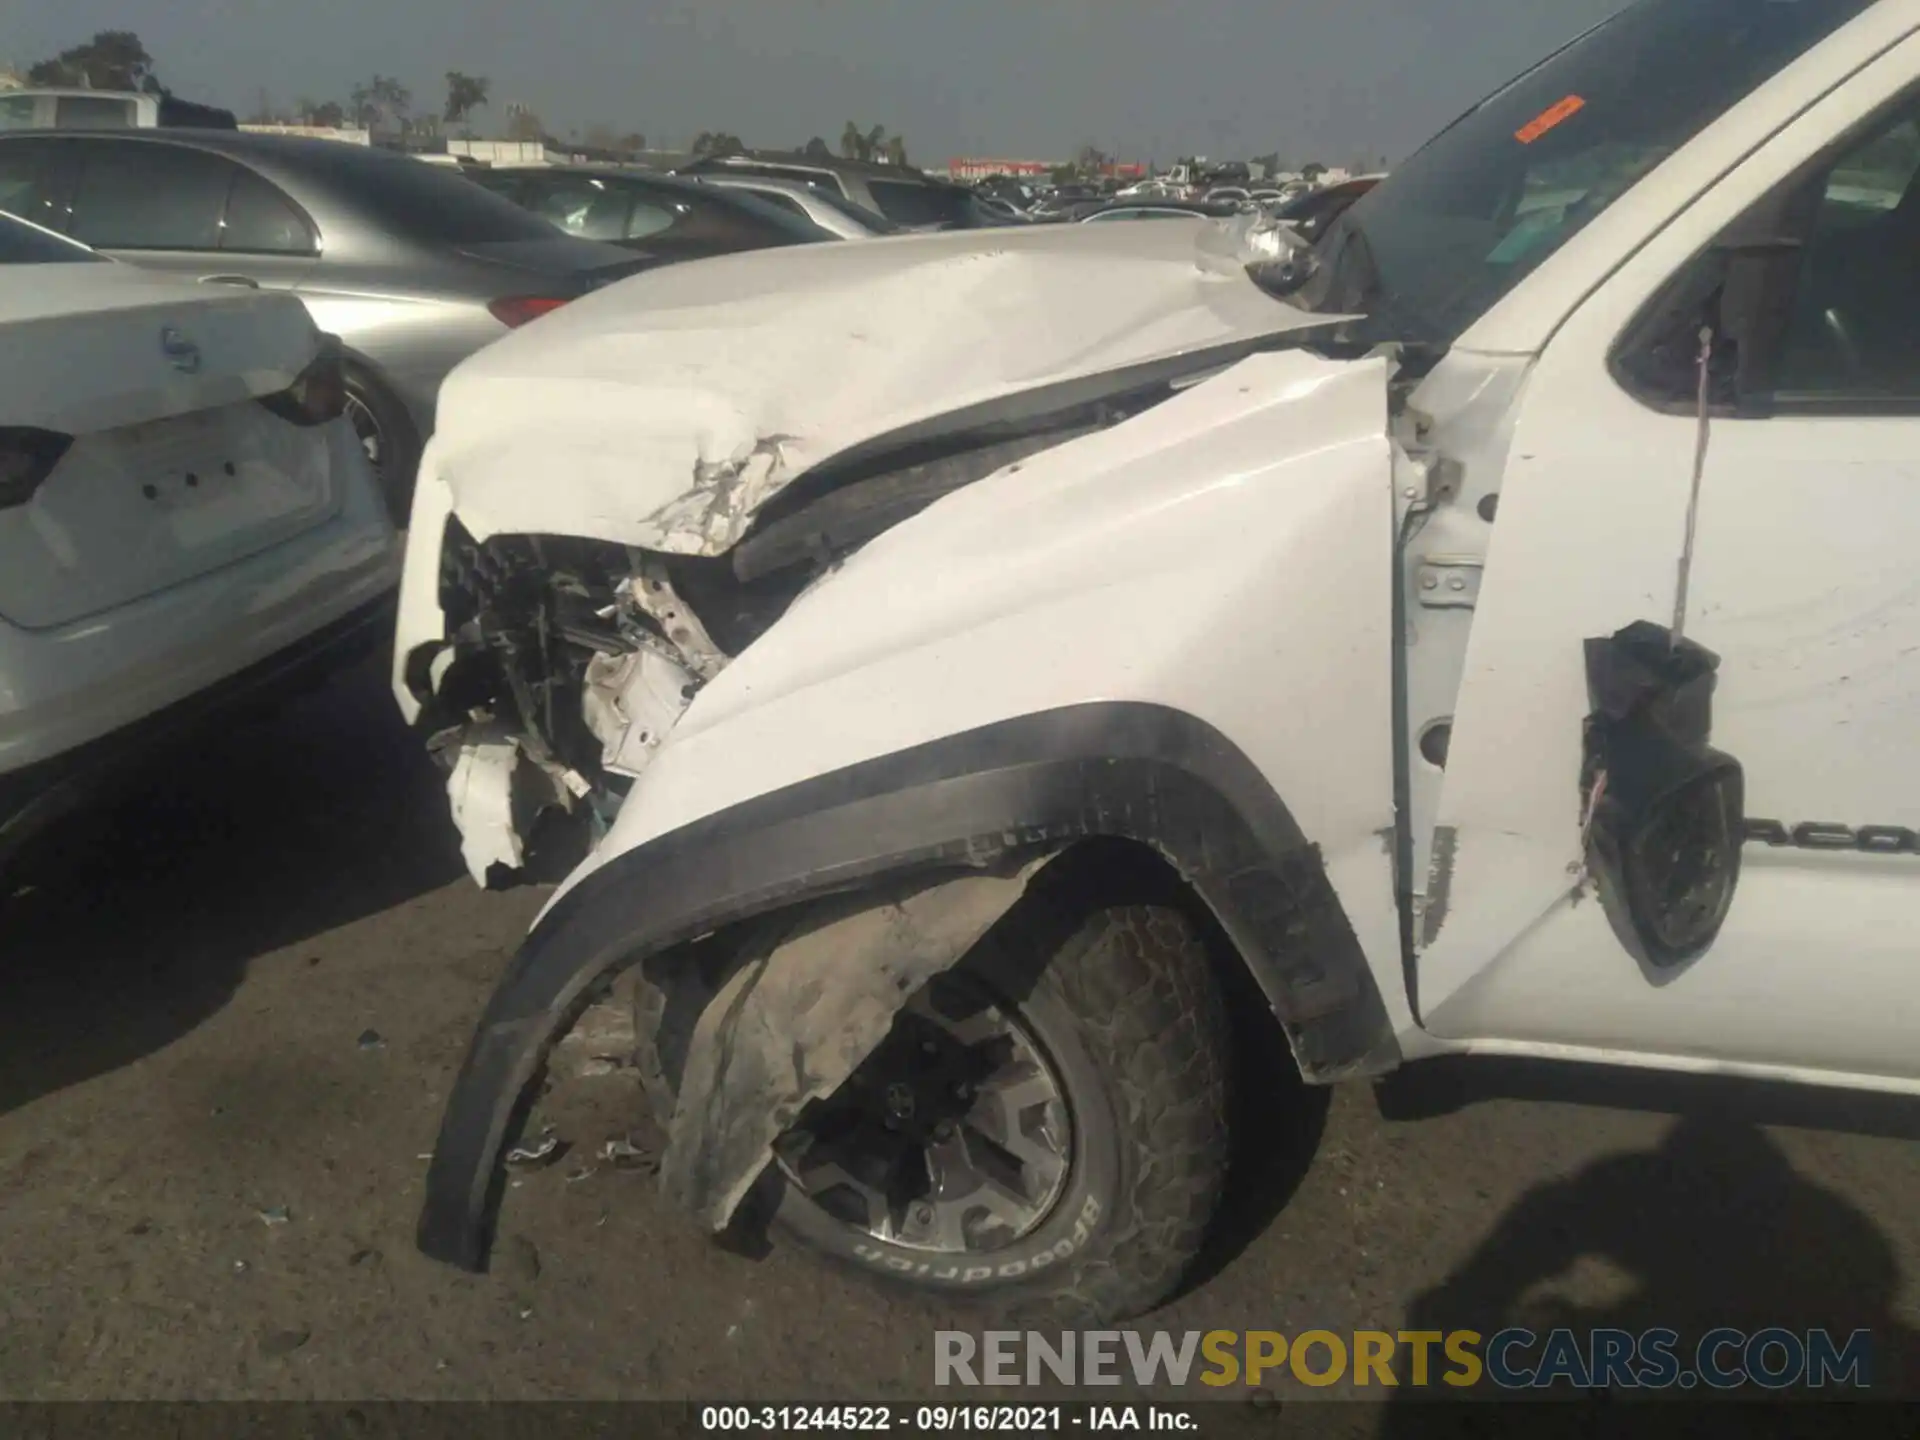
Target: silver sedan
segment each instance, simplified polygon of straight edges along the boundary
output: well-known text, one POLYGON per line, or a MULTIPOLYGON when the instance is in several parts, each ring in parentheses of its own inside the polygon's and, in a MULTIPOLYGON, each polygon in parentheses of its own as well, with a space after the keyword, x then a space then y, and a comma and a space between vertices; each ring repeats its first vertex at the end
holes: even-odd
POLYGON ((657 263, 652 257, 569 236, 459 175, 399 154, 337 141, 228 131, 155 129, 145 131, 0 133, 0 206, 119 259, 211 282, 289 290, 301 296, 318 327, 341 337, 346 349, 350 413, 397 519, 404 523, 422 444, 432 430, 438 385, 454 364, 508 330, 616 278, 657 263))

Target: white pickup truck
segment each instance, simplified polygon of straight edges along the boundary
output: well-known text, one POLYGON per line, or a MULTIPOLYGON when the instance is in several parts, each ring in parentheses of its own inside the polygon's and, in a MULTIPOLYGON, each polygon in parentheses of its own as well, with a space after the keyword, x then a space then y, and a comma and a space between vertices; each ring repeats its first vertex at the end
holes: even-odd
POLYGON ((636 1065, 666 1129, 663 1186, 712 1229, 766 1222, 875 1275, 936 1292, 1119 1317, 1166 1296, 1199 1246, 1224 1178, 1232 1059, 1224 996, 1258 994, 1307 1081, 1326 1084, 1446 1053, 1522 1055, 1920 1093, 1920 765, 1920 584, 1907 577, 1920 486, 1920 0, 1640 0, 1465 113, 1303 250, 1248 220, 1193 227, 1050 227, 764 252, 643 275, 506 337, 450 377, 413 511, 394 676, 401 706, 448 762, 451 800, 477 877, 539 871, 576 820, 592 848, 546 908, 488 1008, 446 1110, 418 1238, 429 1255, 484 1266, 503 1160, 555 1039, 609 990, 636 1014, 636 1065))

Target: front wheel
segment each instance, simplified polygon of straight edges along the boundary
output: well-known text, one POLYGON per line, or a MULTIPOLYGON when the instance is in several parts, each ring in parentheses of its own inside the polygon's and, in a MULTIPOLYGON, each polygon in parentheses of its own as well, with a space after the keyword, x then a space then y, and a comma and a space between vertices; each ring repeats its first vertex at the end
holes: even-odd
POLYGON ((806 1246, 876 1277, 946 1298, 979 1300, 1000 1311, 1099 1321, 1136 1316, 1169 1296, 1193 1261, 1218 1203, 1227 1167, 1229 1035, 1222 998, 1197 929, 1179 910, 1145 905, 1096 907, 1069 914, 1030 898, 957 967, 924 987, 901 1012, 888 1036, 840 1089, 775 1146, 784 1185, 774 1226, 806 1246))

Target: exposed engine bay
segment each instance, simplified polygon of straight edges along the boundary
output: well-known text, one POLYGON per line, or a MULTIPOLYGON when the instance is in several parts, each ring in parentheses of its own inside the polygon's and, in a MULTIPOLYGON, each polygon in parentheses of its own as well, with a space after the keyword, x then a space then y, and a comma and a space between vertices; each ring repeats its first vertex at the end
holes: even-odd
POLYGON ((605 833, 629 787, 708 681, 773 625, 799 595, 861 546, 950 493, 1037 453, 1121 423, 1203 377, 1184 376, 1021 422, 989 425, 801 476, 757 513, 738 544, 719 556, 672 555, 579 537, 513 534, 477 541, 451 516, 443 536, 438 590, 448 638, 406 656, 405 683, 422 706, 418 727, 447 773, 449 797, 469 872, 484 886, 560 878, 605 833))

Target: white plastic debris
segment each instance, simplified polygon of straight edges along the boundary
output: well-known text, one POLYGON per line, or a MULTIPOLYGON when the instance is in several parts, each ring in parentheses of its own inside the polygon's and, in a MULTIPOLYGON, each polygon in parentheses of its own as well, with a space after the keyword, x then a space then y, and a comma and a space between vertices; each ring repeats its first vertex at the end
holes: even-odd
POLYGON ((509 1150, 506 1159, 508 1166, 516 1168, 534 1168, 549 1164, 558 1159, 563 1152, 563 1143, 552 1125, 544 1127, 539 1138, 533 1141, 524 1141, 509 1150))
POLYGON ((512 785, 520 754, 514 742, 486 742, 463 745, 447 784, 453 817, 462 837, 462 856, 475 882, 485 886, 489 869, 496 864, 516 870, 524 865, 523 846, 513 820, 512 785))

